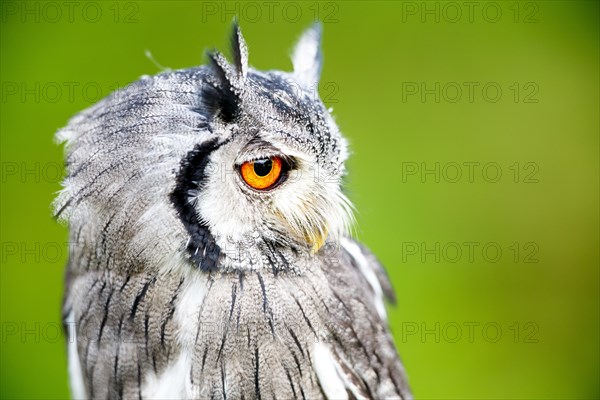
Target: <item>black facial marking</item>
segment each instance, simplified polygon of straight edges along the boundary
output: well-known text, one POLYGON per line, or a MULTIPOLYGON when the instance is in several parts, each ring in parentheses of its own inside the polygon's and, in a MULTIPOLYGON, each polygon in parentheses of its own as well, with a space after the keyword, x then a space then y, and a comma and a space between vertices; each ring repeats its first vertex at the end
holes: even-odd
POLYGON ((192 261, 203 271, 211 271, 216 270, 221 251, 207 225, 202 223, 196 210, 188 200, 191 192, 201 189, 205 179, 205 169, 208 163, 210 154, 226 142, 217 143, 217 138, 198 145, 188 153, 181 163, 181 167, 177 177, 176 187, 169 197, 190 236, 190 239, 186 248, 192 261))

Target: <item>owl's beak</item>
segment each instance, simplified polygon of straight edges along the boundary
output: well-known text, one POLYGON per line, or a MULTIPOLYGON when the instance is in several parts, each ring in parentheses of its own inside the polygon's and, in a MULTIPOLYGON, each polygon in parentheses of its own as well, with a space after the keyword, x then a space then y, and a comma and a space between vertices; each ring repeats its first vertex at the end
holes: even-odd
POLYGON ((313 230, 315 231, 307 232, 306 239, 309 244, 311 244, 311 254, 315 254, 322 248, 325 243, 328 232, 326 228, 324 231, 317 229, 313 230))

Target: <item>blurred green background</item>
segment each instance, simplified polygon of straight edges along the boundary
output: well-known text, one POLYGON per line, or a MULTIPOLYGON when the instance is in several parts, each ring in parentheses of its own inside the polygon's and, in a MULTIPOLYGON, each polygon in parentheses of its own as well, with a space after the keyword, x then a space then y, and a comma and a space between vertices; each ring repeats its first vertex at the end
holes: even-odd
POLYGON ((417 399, 599 399, 599 2, 555 1, 519 2, 250 2, 137 1, 133 2, 2 2, 1 36, 1 235, 2 252, 1 283, 1 398, 64 398, 68 396, 64 340, 59 331, 63 268, 66 258, 67 229, 52 220, 50 204, 58 188, 64 151, 53 143, 53 135, 70 117, 116 88, 159 70, 143 53, 149 49, 160 64, 176 69, 202 64, 204 49, 216 47, 227 51, 230 22, 237 13, 250 49, 250 63, 258 69, 291 69, 288 53, 297 37, 315 18, 323 21, 325 61, 320 91, 353 149, 347 190, 358 208, 358 235, 385 263, 398 294, 399 306, 389 309, 391 326, 417 399))

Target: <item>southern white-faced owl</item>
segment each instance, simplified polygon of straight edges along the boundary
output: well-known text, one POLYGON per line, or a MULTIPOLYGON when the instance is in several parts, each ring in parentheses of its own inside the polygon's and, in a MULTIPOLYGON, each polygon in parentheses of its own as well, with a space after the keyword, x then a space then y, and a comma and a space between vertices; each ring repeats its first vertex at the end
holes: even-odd
POLYGON ((385 297, 393 302, 394 294, 382 267, 367 249, 349 237, 353 209, 341 188, 348 145, 322 102, 315 96, 321 65, 320 26, 313 26, 300 39, 292 56, 294 72, 258 71, 248 67, 248 50, 238 26, 234 23, 231 64, 217 51, 208 54, 209 65, 144 77, 75 116, 56 136, 66 143, 67 178, 55 204, 57 216, 70 224, 70 255, 67 268, 63 315, 67 332, 71 391, 75 398, 327 399, 382 398, 411 398, 404 371, 386 324, 385 297))

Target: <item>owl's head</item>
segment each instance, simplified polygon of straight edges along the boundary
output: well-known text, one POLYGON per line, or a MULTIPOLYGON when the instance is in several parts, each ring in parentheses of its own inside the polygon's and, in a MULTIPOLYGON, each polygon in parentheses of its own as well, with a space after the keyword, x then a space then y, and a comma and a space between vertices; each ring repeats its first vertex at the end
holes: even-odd
POLYGON ((135 269, 138 264, 159 266, 172 263, 173 258, 191 259, 201 270, 212 270, 224 265, 228 268, 256 268, 257 260, 266 259, 271 263, 284 253, 318 252, 326 240, 334 241, 347 232, 352 219, 351 206, 341 188, 347 146, 329 112, 316 94, 321 65, 320 25, 313 26, 303 34, 292 55, 294 72, 258 71, 248 67, 248 49, 239 28, 235 23, 232 38, 232 63, 217 51, 208 54, 210 65, 144 77, 76 116, 57 136, 67 142, 68 175, 56 204, 57 214, 71 223, 71 244, 79 249, 94 248, 94 254, 108 266, 125 265, 135 269))

